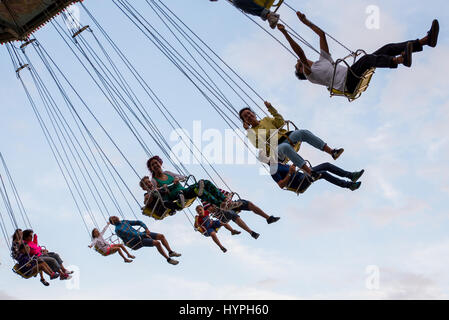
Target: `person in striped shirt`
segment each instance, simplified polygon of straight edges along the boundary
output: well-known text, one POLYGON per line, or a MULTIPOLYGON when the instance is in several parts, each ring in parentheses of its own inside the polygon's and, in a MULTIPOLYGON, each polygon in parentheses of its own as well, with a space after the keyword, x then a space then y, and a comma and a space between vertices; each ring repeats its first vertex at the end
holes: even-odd
MULTIPOLYGON (((242 203, 241 204, 241 205, 231 210, 236 212, 245 211, 250 211, 266 219, 267 223, 270 224, 277 222, 280 218, 281 217, 276 217, 272 215, 270 216, 252 202, 248 200, 242 199, 237 200, 242 203)), ((232 193, 228 191, 219 188, 219 191, 223 194, 224 194, 226 198, 232 198, 232 193)), ((207 202, 203 201, 202 203, 206 210, 208 209, 211 204, 207 202)))
POLYGON ((150 232, 146 225, 141 221, 121 220, 115 216, 109 218, 110 223, 115 226, 115 232, 119 238, 121 238, 125 245, 133 250, 137 250, 143 247, 156 247, 160 254, 167 259, 167 262, 173 265, 177 265, 180 262, 171 257, 178 257, 182 254, 177 253, 171 249, 164 235, 152 232, 150 232), (132 227, 134 226, 138 226, 144 229, 145 232, 141 232, 132 227), (163 247, 167 248, 168 254, 165 251, 163 247))

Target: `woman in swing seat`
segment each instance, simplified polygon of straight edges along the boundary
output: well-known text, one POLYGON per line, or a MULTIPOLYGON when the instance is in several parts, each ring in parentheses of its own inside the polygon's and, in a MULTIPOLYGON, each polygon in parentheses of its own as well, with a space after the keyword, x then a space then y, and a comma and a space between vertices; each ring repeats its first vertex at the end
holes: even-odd
POLYGON ((54 272, 47 264, 46 262, 36 259, 30 256, 30 247, 26 244, 22 243, 18 248, 16 260, 18 263, 18 271, 25 277, 29 277, 34 274, 39 273, 40 277, 40 281, 45 287, 50 285, 45 279, 43 273, 44 272, 53 280, 61 276, 58 272, 54 272))
POLYGON ((233 201, 230 199, 225 197, 213 183, 208 180, 201 180, 193 184, 186 187, 183 187, 180 182, 186 180, 187 178, 181 175, 168 171, 163 171, 162 166, 163 160, 158 156, 154 156, 147 161, 147 168, 152 174, 153 179, 152 183, 159 188, 163 187, 167 188, 167 192, 162 194, 164 201, 179 201, 183 209, 186 199, 192 199, 197 197, 204 201, 211 203, 225 210, 229 210, 243 205, 238 201, 233 201))
POLYGON ((334 75, 334 62, 330 54, 325 32, 307 19, 305 15, 298 11, 297 15, 300 21, 313 30, 320 37, 320 57, 318 61, 314 62, 308 59, 299 44, 294 41, 282 24, 278 24, 278 29, 285 37, 296 54, 300 57, 295 67, 295 73, 298 79, 303 80, 308 80, 313 83, 325 86, 328 88, 351 94, 354 92, 359 82, 360 77, 368 70, 372 68, 387 68, 396 69, 400 63, 407 67, 411 67, 412 63, 412 53, 422 51, 424 44, 434 48, 437 44, 439 29, 439 25, 438 20, 434 20, 430 30, 424 38, 405 42, 388 44, 371 54, 367 54, 362 57, 350 67, 351 71, 345 66, 340 64, 336 66, 334 83, 333 88, 331 88, 334 75))
POLYGON ((129 253, 123 244, 113 244, 109 243, 103 238, 104 234, 109 226, 111 222, 108 222, 101 232, 96 228, 92 230, 92 242, 88 247, 90 248, 95 247, 102 255, 107 256, 111 255, 117 252, 123 258, 125 263, 131 263, 135 257, 129 253), (123 253, 124 251, 129 259, 127 259, 123 253))
MULTIPOLYGON (((276 29, 275 28, 280 18, 280 15, 265 8, 259 5, 252 0, 232 0, 233 5, 248 14, 260 17, 262 20, 267 21, 268 19, 269 24, 272 29, 276 29)), ((209 0, 212 1, 219 1, 217 0, 209 0)))
POLYGON ((287 157, 298 167, 310 175, 312 172, 311 168, 307 165, 305 160, 299 155, 292 145, 295 145, 300 142, 306 142, 316 148, 331 155, 334 160, 337 160, 344 151, 342 148, 336 149, 332 149, 323 141, 308 130, 297 130, 288 132, 281 128, 285 125, 285 120, 269 102, 265 102, 266 107, 273 117, 266 117, 259 121, 254 112, 249 108, 243 108, 239 113, 240 118, 243 122, 244 126, 247 131, 248 138, 255 147, 261 150, 266 149, 266 155, 269 156, 271 147, 276 147, 277 156, 282 161, 287 157), (278 131, 275 137, 272 137, 273 132, 278 131), (265 141, 259 141, 259 137, 263 139, 265 141))

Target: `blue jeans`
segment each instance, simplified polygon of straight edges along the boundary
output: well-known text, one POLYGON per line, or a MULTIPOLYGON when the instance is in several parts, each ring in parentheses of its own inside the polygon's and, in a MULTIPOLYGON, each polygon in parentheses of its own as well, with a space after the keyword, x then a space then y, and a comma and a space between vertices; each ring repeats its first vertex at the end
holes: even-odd
POLYGON ((343 188, 347 188, 352 185, 352 181, 348 181, 340 179, 329 173, 332 173, 340 177, 351 179, 352 177, 352 173, 344 170, 332 164, 328 163, 323 163, 312 168, 312 170, 320 174, 321 174, 321 178, 333 184, 343 188))
MULTIPOLYGON (((325 147, 326 143, 316 136, 311 132, 307 130, 296 130, 289 135, 289 139, 295 144, 299 142, 306 142, 316 148, 322 151, 325 147)), ((299 156, 295 150, 290 144, 287 139, 278 145, 277 150, 279 159, 282 161, 287 157, 299 168, 303 167, 305 160, 300 156, 299 156)))
POLYGON ((233 4, 238 8, 249 14, 261 17, 264 20, 266 20, 268 15, 270 12, 269 10, 255 3, 251 0, 233 0, 233 4))

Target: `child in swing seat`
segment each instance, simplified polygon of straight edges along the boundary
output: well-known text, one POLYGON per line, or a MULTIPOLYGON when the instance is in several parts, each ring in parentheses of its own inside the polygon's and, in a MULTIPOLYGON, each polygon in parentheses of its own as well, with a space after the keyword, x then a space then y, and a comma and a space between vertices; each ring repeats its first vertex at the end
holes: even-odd
POLYGON ((101 232, 96 228, 92 230, 92 242, 89 246, 89 248, 95 247, 99 252, 105 256, 108 256, 117 252, 123 258, 125 263, 131 263, 135 257, 129 253, 123 244, 111 244, 106 241, 103 236, 107 229, 110 224, 109 221, 101 232), (123 250, 130 259, 126 258, 122 251, 123 250))

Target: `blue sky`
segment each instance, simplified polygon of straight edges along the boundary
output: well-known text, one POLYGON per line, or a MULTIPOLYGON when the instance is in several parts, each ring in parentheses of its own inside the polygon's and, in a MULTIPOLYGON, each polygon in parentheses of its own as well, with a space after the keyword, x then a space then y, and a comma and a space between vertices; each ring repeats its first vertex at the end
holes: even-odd
MULTIPOLYGON (((135 262, 125 265, 118 256, 104 258, 87 248, 89 238, 21 87, 15 76, 6 49, 0 47, 0 87, 4 96, 0 121, 0 150, 4 154, 40 241, 79 270, 79 289, 69 289, 59 280, 46 289, 37 281, 20 279, 10 271, 12 264, 3 240, 0 247, 0 298, 119 299, 253 299, 350 298, 371 299, 448 298, 449 280, 446 271, 449 260, 448 212, 444 202, 449 193, 448 146, 449 101, 446 77, 449 67, 445 60, 449 52, 446 22, 448 13, 446 1, 433 1, 432 5, 418 1, 348 1, 340 8, 330 0, 290 2, 293 7, 303 10, 310 19, 352 47, 373 51, 389 42, 409 40, 424 36, 434 18, 441 20, 439 47, 414 55, 414 67, 395 70, 378 70, 368 91, 357 101, 351 104, 340 98, 330 98, 324 88, 296 80, 293 74, 294 59, 257 27, 223 0, 217 2, 172 0, 169 5, 194 30, 287 118, 317 134, 333 146, 346 148, 337 164, 348 170, 366 169, 361 190, 351 192, 320 181, 299 197, 281 190, 266 176, 260 176, 258 165, 216 165, 217 169, 243 198, 250 199, 267 212, 283 217, 278 223, 269 226, 253 213, 243 213, 242 218, 262 236, 256 241, 245 234, 233 238, 223 229, 218 233, 229 253, 223 254, 211 241, 194 232, 182 213, 159 222, 142 217, 152 231, 164 233, 175 250, 182 252, 181 263, 175 267, 169 265, 152 249, 138 250, 135 262), (371 4, 380 8, 380 28, 374 30, 365 28, 366 9, 371 4), (380 274, 379 289, 366 289, 366 268, 371 265, 379 266, 380 274)), ((201 120, 203 128, 223 131, 227 126, 197 91, 126 19, 112 4, 108 7, 87 1, 86 5, 96 16, 165 102, 184 128, 191 132, 194 120, 201 120)), ((49 24, 35 35, 54 57, 120 144, 139 173, 145 175, 145 155, 124 126, 101 96, 49 24)), ((319 44, 316 37, 300 23, 286 7, 279 12, 287 22, 313 43, 319 44)), ((141 197, 138 181, 119 159, 113 157, 136 197, 141 197)), ((314 164, 331 159, 305 145, 300 153, 314 164)), ((331 42, 331 51, 336 58, 346 53, 331 42)), ((153 113, 164 132, 170 133, 160 114, 153 113)), ((205 176, 199 165, 188 167, 197 176, 205 176)), ((107 144, 99 129, 92 127, 101 142, 107 144)), ((81 9, 81 23, 89 19, 81 9)), ((165 169, 172 169, 167 160, 165 169)))

